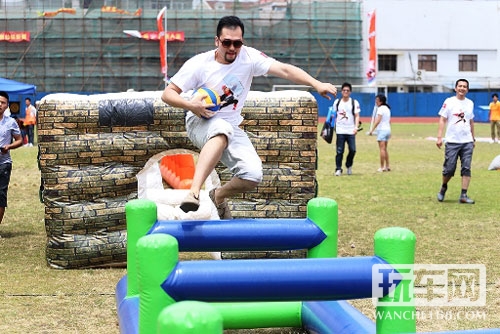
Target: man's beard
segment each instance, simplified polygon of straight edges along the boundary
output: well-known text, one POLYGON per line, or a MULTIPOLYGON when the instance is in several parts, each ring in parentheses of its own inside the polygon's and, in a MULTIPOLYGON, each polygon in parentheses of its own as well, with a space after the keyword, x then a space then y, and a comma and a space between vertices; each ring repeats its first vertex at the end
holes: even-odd
POLYGON ((236 60, 236 54, 233 56, 235 57, 229 58, 228 59, 227 52, 224 56, 225 61, 229 64, 232 63, 236 60))

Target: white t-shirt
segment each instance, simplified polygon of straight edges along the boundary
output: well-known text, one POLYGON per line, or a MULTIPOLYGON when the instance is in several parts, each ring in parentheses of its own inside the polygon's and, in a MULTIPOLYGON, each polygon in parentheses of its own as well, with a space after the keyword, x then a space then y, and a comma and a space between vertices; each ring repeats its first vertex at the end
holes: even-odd
POLYGON ((391 127, 390 123, 391 113, 390 109, 385 105, 380 105, 382 106, 377 107, 377 111, 376 114, 378 115, 382 115, 381 121, 380 122, 377 127, 377 130, 382 131, 391 131, 391 127))
POLYGON ((466 98, 463 100, 459 100, 455 95, 445 100, 439 112, 439 115, 447 119, 447 127, 445 137, 445 142, 458 143, 462 143, 473 142, 473 138, 470 125, 470 120, 474 118, 473 108, 474 110, 474 104, 470 99, 466 98))
POLYGON ((226 100, 230 102, 227 106, 221 108, 214 117, 220 117, 237 127, 243 119, 241 115, 241 111, 251 86, 253 77, 265 75, 268 72, 271 65, 275 60, 267 56, 263 53, 251 47, 242 46, 241 50, 233 63, 229 64, 221 64, 215 60, 215 50, 213 50, 196 55, 188 60, 170 80, 184 92, 202 87, 207 87, 217 92, 221 97, 221 101, 226 100))
POLYGON ((355 118, 354 114, 360 114, 360 106, 357 100, 354 100, 354 113, 352 109, 353 105, 352 102, 352 98, 349 98, 347 102, 342 99, 336 99, 333 104, 334 110, 335 108, 337 112, 336 121, 336 125, 335 130, 337 134, 354 134, 355 124, 355 118), (338 104, 338 110, 337 107, 337 102, 338 104))

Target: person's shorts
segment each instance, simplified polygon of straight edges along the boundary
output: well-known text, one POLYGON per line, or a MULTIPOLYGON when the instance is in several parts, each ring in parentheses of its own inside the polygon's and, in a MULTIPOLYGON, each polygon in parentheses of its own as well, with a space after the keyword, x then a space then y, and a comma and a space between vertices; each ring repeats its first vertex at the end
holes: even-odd
POLYGON ((391 131, 389 130, 377 130, 377 141, 383 141, 385 142, 389 140, 391 136, 391 131))
POLYGON ((460 158, 461 164, 461 176, 471 176, 471 165, 474 146, 473 141, 468 143, 446 143, 445 150, 445 159, 444 159, 442 175, 445 176, 449 176, 453 177, 457 166, 458 159, 460 158))
POLYGON ((7 195, 10 179, 12 168, 12 164, 10 163, 6 163, 4 164, 0 164, 0 207, 7 207, 7 195))
POLYGON ((262 166, 262 162, 249 138, 241 128, 232 126, 229 122, 220 118, 203 119, 196 116, 188 116, 186 120, 186 128, 188 136, 195 146, 201 150, 208 140, 218 135, 222 134, 226 136, 228 140, 228 145, 222 154, 221 161, 231 172, 235 176, 242 179, 257 182, 261 182, 263 177, 262 166))

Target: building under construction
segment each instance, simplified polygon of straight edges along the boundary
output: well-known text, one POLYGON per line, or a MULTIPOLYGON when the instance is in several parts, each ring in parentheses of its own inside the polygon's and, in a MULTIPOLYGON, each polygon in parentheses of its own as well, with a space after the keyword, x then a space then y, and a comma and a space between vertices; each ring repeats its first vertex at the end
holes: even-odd
MULTIPOLYGON (((220 17, 227 15, 238 15, 245 24, 245 43, 262 51, 273 58, 299 66, 320 80, 337 83, 348 81, 354 84, 362 84, 364 79, 362 67, 362 18, 361 1, 317 1, 213 0, 163 1, 133 0, 56 0, 40 1, 1 0, 0 41, 2 48, 0 55, 0 77, 36 84, 38 92, 114 92, 130 90, 160 90, 164 88, 165 82, 161 69, 158 20, 163 23, 170 39, 167 43, 167 75, 172 76, 186 60, 198 53, 214 48, 215 28, 220 17), (156 20, 162 7, 167 7, 166 19, 156 20)), ((270 91, 274 85, 290 83, 274 77, 259 77, 254 80, 252 90, 270 91)))

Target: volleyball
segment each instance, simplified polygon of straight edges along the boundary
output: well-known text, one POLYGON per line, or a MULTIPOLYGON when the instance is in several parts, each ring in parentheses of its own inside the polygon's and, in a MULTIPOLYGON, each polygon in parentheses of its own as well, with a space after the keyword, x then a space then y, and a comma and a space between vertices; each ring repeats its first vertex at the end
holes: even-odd
POLYGON ((208 109, 212 111, 218 111, 220 108, 220 103, 221 103, 219 94, 210 88, 202 87, 203 88, 198 88, 193 95, 195 94, 199 95, 206 96, 203 100, 204 104, 209 105, 216 105, 214 106, 206 109, 208 109))

